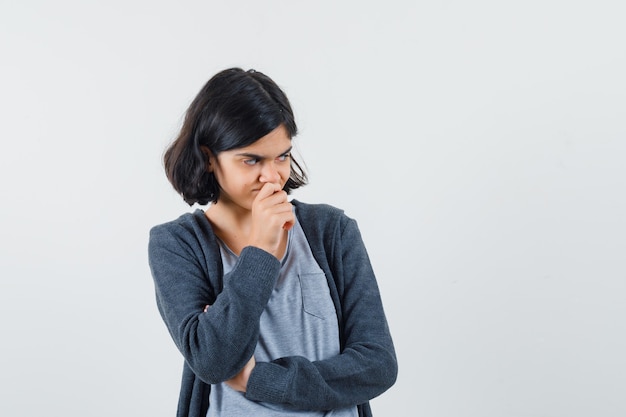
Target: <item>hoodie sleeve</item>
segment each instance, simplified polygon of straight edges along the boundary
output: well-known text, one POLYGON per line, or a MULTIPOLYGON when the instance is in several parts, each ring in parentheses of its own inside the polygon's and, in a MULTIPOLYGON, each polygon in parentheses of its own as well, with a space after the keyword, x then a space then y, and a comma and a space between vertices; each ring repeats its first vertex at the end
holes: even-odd
POLYGON ((299 410, 330 410, 363 404, 384 392, 395 383, 398 367, 394 348, 384 311, 376 279, 356 222, 344 215, 333 236, 332 250, 326 249, 329 264, 318 261, 327 274, 333 274, 340 305, 340 330, 343 349, 340 354, 325 360, 312 362, 302 357, 284 357, 271 362, 257 363, 248 382, 246 397, 252 400, 287 404, 299 410))
MULTIPOLYGON (((171 336, 193 372, 205 383, 210 384, 222 382, 236 375, 252 356, 259 336, 259 318, 269 299, 280 268, 280 263, 273 255, 254 247, 244 248, 236 265, 224 280, 224 287, 216 297, 218 291, 211 286, 207 270, 201 262, 206 251, 189 230, 174 223, 157 226, 151 229, 148 249, 149 263, 155 287, 157 306, 171 336), (204 313, 205 305, 212 306, 204 313)), ((211 254, 219 257, 219 252, 211 254)))

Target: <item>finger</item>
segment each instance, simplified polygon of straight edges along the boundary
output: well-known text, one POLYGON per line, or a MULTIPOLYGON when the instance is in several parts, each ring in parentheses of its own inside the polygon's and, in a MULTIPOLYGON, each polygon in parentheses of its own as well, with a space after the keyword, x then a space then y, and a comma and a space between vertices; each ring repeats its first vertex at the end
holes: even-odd
POLYGON ((282 210, 281 215, 283 222, 282 228, 285 230, 290 230, 293 226, 295 223, 295 216, 293 212, 291 203, 285 203, 282 210))
POLYGON ((277 192, 281 190, 281 188, 279 184, 273 183, 267 183, 263 185, 263 186, 260 190, 257 198, 262 199, 271 196, 277 192))

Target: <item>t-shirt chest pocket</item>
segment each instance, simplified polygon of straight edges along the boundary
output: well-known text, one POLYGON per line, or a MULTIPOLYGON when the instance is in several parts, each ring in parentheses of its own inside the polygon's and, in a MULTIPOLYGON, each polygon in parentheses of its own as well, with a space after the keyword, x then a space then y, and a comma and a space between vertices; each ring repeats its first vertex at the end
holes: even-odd
POLYGON ((319 272, 299 273, 298 277, 300 284, 302 295, 302 300, 303 310, 310 315, 323 319, 336 315, 335 308, 331 298, 329 289, 325 274, 321 271, 319 272))

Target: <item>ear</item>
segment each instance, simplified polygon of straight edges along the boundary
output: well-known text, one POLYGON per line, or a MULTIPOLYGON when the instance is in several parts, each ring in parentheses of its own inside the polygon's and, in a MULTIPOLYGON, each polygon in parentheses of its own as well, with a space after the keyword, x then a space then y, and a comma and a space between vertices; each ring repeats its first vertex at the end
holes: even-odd
POLYGON ((202 152, 205 156, 206 164, 206 168, 208 172, 213 172, 213 165, 214 157, 208 147, 204 146, 201 145, 200 148, 202 152))

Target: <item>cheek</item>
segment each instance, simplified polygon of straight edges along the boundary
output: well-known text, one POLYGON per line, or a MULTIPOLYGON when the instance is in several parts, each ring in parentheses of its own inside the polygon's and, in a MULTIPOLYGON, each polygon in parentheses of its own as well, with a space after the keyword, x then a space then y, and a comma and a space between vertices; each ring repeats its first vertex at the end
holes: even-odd
POLYGON ((216 178, 221 188, 227 192, 235 194, 245 193, 248 189, 254 185, 256 177, 249 172, 242 171, 234 169, 222 170, 220 172, 216 172, 216 178))
POLYGON ((232 175, 228 175, 223 169, 219 169, 214 171, 215 178, 217 182, 222 190, 227 191, 233 187, 232 179, 232 175))
POLYGON ((291 172, 291 167, 288 163, 285 167, 281 167, 281 176, 284 180, 285 182, 289 179, 291 172))

